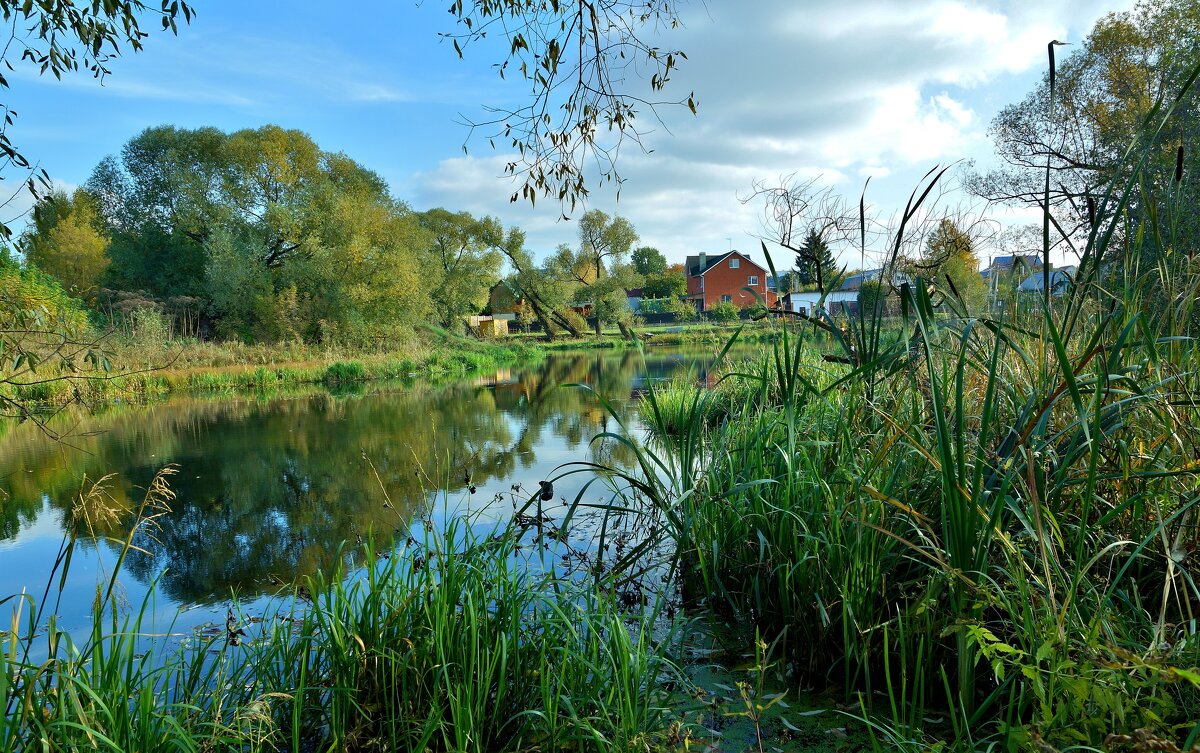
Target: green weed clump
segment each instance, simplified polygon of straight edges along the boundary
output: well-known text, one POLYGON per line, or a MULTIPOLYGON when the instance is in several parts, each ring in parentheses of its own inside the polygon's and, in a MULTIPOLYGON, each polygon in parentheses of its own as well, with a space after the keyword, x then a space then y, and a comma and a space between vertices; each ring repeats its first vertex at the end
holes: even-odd
MULTIPOLYGON (((557 579, 528 561, 520 528, 476 534, 464 520, 393 551, 365 545, 333 572, 316 577, 272 610, 274 617, 255 625, 231 611, 224 629, 207 638, 198 633, 180 649, 146 634, 150 602, 123 613, 113 596, 120 565, 97 594, 93 628, 77 641, 58 628, 43 604, 25 595, 16 601, 10 630, 0 634, 0 751, 57 750, 435 750, 476 751, 557 750, 628 751, 654 746, 666 729, 660 678, 673 669, 652 647, 649 622, 620 613, 609 595, 595 586, 557 579)), ((139 509, 118 511, 138 520, 120 546, 119 564, 169 503, 168 470, 153 482, 139 509)), ((113 511, 100 484, 76 507, 77 532, 63 544, 52 583, 69 564, 79 535, 113 511)))
MULTIPOLYGON (((867 309, 841 321, 820 315, 799 328, 779 323, 768 356, 758 365, 731 370, 714 390, 672 384, 649 392, 640 412, 657 436, 645 443, 623 430, 615 435, 637 454, 637 469, 606 468, 618 490, 610 514, 641 514, 659 541, 642 544, 639 555, 667 551, 688 608, 714 613, 777 646, 796 683, 839 688, 868 715, 881 749, 1024 750, 1108 749, 1189 750, 1200 741, 1200 593, 1193 564, 1200 504, 1195 448, 1200 447, 1200 349, 1196 349, 1195 301, 1200 300, 1200 270, 1176 251, 1190 241, 1171 219, 1184 210, 1173 187, 1158 188, 1156 212, 1135 211, 1130 198, 1151 194, 1134 156, 1125 183, 1099 199, 1073 282, 1060 296, 1033 294, 1003 307, 974 309, 947 280, 914 280, 899 287, 899 319, 867 309), (724 404, 725 380, 753 395, 724 404), (834 347, 809 347, 813 330, 834 347)), ((894 265, 940 175, 916 190, 888 244, 894 265)))
POLYGON ((325 370, 321 380, 327 384, 345 384, 364 381, 366 377, 366 371, 362 363, 355 361, 339 361, 329 365, 325 370))

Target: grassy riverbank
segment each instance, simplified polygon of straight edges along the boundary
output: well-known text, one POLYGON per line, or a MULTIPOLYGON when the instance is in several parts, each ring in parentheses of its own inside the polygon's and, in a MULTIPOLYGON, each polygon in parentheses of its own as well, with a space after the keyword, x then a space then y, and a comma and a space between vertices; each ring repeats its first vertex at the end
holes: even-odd
POLYGON ((657 325, 637 327, 638 341, 627 340, 618 330, 605 331, 599 338, 590 332, 579 338, 561 337, 551 342, 545 342, 540 333, 524 333, 511 336, 506 342, 519 343, 537 343, 540 348, 549 351, 564 351, 598 349, 626 349, 644 347, 722 346, 737 332, 740 344, 771 343, 779 337, 780 327, 773 321, 746 321, 737 323, 696 323, 657 325))
POLYGON ((300 345, 274 346, 249 346, 238 343, 174 342, 150 345, 117 340, 101 343, 109 369, 73 370, 67 379, 49 367, 24 377, 21 384, 4 385, 18 401, 53 405, 76 399, 87 403, 108 401, 153 399, 184 392, 270 390, 294 385, 315 384, 338 385, 373 381, 413 379, 438 380, 457 378, 502 367, 535 362, 545 354, 543 349, 532 343, 493 343, 456 335, 430 327, 420 340, 399 349, 364 350, 300 345))

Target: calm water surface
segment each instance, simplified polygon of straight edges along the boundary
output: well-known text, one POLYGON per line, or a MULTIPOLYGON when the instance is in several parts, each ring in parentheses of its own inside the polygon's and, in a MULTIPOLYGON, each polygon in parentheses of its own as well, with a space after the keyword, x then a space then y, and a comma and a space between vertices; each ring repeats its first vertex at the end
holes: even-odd
MULTIPOLYGON (((181 633, 223 618, 226 606, 236 598, 248 613, 265 608, 269 595, 333 562, 341 544, 369 536, 406 535, 415 517, 443 518, 448 508, 478 512, 481 526, 510 516, 512 497, 528 497, 563 464, 584 459, 622 465, 632 461, 623 446, 591 442, 597 433, 619 428, 594 395, 569 383, 587 384, 606 398, 631 429, 640 431, 633 398, 652 381, 686 373, 703 379, 713 352, 556 354, 537 366, 503 371, 448 386, 401 385, 338 393, 319 390, 273 396, 176 399, 152 406, 112 406, 94 414, 65 417, 74 434, 69 446, 50 442, 29 425, 0 427, 0 598, 25 591, 42 595, 81 488, 105 476, 109 508, 137 505, 155 472, 170 463, 179 467, 170 484, 177 496, 154 530, 140 534, 119 579, 123 597, 135 609, 148 597, 155 630, 181 633)), ((101 521, 76 556, 56 611, 68 632, 88 625, 97 585, 106 581, 129 522, 101 521)), ((556 500, 572 499, 587 479, 577 475, 555 485, 556 500)), ((594 485, 587 493, 598 498, 603 488, 594 485)))

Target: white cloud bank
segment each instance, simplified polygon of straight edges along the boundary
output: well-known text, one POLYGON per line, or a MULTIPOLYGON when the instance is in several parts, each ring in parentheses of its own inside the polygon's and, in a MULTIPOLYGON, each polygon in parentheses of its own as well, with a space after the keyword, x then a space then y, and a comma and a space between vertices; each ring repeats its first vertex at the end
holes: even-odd
MULTIPOLYGON (((620 168, 625 181, 618 205, 606 191, 596 190, 592 205, 630 217, 645 243, 659 247, 673 261, 700 250, 724 251, 729 237, 736 248, 757 249, 759 206, 740 203, 755 179, 818 175, 856 196, 863 179, 874 176, 871 198, 884 209, 893 209, 932 165, 990 153, 986 130, 993 113, 1033 85, 1045 65, 1045 45, 1050 39, 1077 39, 1117 3, 1094 0, 1058 0, 1003 2, 876 0, 870 2, 767 0, 713 0, 704 7, 693 6, 684 29, 668 42, 686 50, 689 59, 670 85, 677 96, 694 89, 701 105, 698 118, 675 110, 663 114, 667 122, 646 140, 653 154, 626 154, 620 168)), ((477 143, 477 154, 447 160, 411 178, 411 199, 417 207, 441 205, 494 214, 527 229, 532 249, 541 254, 575 238, 574 224, 558 222, 558 207, 509 204, 500 179, 505 158, 477 143)))

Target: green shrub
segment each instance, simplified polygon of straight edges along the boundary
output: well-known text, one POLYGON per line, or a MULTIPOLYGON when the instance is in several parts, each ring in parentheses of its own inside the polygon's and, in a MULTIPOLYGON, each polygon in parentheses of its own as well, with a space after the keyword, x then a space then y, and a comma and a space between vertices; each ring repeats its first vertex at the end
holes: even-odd
POLYGON ((347 383, 363 381, 367 378, 366 371, 362 363, 357 361, 339 361, 328 365, 322 377, 322 382, 329 384, 347 383))
POLYGON ((731 302, 722 301, 709 308, 705 313, 706 317, 712 321, 721 322, 729 322, 736 321, 740 315, 740 309, 731 302))
POLYGON ((695 304, 691 301, 685 299, 677 298, 665 302, 662 306, 662 312, 671 314, 676 322, 685 323, 695 321, 698 317, 698 312, 695 304))

